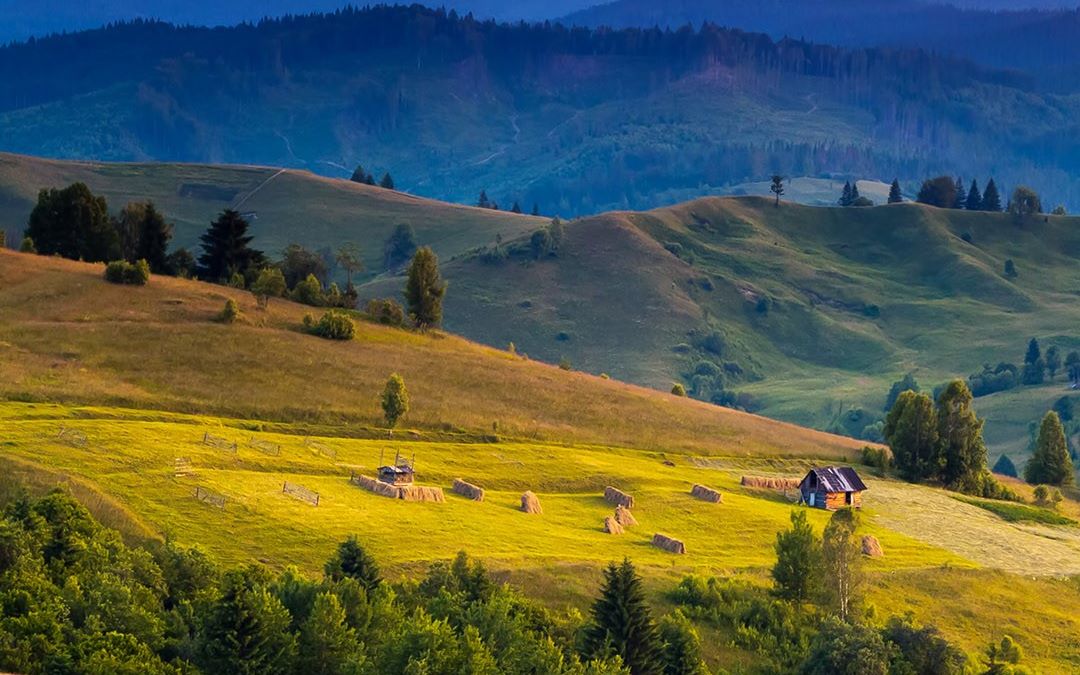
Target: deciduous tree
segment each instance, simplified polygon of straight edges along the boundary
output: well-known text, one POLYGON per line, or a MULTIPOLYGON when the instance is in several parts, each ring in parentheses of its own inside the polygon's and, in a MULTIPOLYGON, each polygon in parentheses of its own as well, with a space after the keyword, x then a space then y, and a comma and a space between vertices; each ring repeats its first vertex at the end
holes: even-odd
POLYGON ((33 240, 37 252, 43 255, 58 255, 66 258, 96 262, 114 260, 120 257, 119 239, 115 228, 109 218, 105 197, 94 195, 85 183, 75 183, 63 189, 44 189, 39 192, 37 203, 31 213, 25 235, 33 240))
POLYGON ((392 430, 409 410, 410 404, 409 396, 403 378, 395 372, 389 378, 384 388, 381 401, 385 419, 389 428, 392 430))
POLYGON ((424 329, 440 326, 442 319, 442 304, 448 285, 441 279, 437 257, 430 247, 423 247, 416 252, 408 270, 405 296, 410 317, 417 328, 424 329))
POLYGON ((805 510, 792 510, 790 515, 791 526, 788 530, 777 533, 775 545, 777 560, 772 569, 772 575, 774 582, 774 591, 778 597, 798 603, 806 602, 818 591, 822 577, 822 555, 821 544, 807 520, 805 510))
POLYGON ((822 540, 823 578, 823 589, 825 604, 829 606, 840 620, 847 622, 853 620, 860 602, 863 579, 862 572, 862 556, 860 543, 856 540, 855 533, 858 527, 858 516, 853 508, 842 508, 834 512, 824 531, 822 540))
POLYGON ((883 434, 892 451, 895 465, 900 475, 910 481, 931 479, 940 476, 943 464, 939 450, 937 417, 933 402, 929 396, 911 391, 906 391, 900 394, 886 419, 883 434))

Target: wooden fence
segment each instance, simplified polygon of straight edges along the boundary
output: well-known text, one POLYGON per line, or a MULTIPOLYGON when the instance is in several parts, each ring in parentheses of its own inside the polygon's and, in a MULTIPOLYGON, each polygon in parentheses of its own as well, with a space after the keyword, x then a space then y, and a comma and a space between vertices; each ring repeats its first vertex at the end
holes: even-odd
POLYGON ((319 493, 297 484, 286 481, 283 484, 283 493, 296 499, 310 503, 314 506, 318 506, 320 501, 319 493))

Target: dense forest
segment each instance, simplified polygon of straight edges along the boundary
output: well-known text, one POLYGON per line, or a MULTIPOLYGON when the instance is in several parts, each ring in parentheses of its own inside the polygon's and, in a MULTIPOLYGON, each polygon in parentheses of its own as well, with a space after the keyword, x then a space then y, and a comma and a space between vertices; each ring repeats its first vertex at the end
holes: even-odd
POLYGON ((1026 183, 1070 206, 1080 189, 1070 177, 1080 156, 1070 139, 1076 101, 1040 92, 1033 77, 913 49, 847 49, 720 28, 597 30, 550 24, 502 24, 420 7, 377 7, 213 29, 136 22, 0 48, 0 149, 76 158, 243 162, 291 166, 347 178, 359 162, 379 175, 392 170, 398 189, 468 203, 484 188, 500 203, 540 204, 547 215, 571 215, 618 207, 649 207, 780 172, 792 175, 872 175, 912 178, 941 173, 993 172, 1008 184, 1026 183))

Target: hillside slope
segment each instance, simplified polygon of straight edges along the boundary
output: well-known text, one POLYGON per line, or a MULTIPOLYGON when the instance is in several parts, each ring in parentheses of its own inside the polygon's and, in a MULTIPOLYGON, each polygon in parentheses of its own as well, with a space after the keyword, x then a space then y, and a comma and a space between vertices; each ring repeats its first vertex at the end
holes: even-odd
MULTIPOLYGON (((551 363, 567 357, 577 368, 666 389, 672 381, 683 381, 693 393, 708 399, 720 388, 753 394, 765 414, 823 428, 853 406, 879 410, 889 385, 903 373, 913 370, 926 388, 982 369, 983 363, 1020 362, 1028 339, 1034 336, 1066 353, 1080 346, 1075 258, 1080 252, 1080 232, 1075 218, 1042 216, 1019 224, 1008 215, 942 210, 911 204, 865 209, 813 208, 787 204, 778 209, 762 198, 712 199, 641 213, 612 213, 571 222, 560 254, 537 261, 525 253, 494 265, 480 255, 450 263, 444 270, 451 284, 446 320, 450 329, 495 346, 513 342, 521 351, 551 363), (1003 272, 1006 259, 1013 260, 1019 276, 1010 279, 1003 272)), ((987 432, 997 450, 1024 450, 1028 420, 990 418, 987 432)), ((1067 392, 1062 376, 1038 390, 1047 407, 1067 392)), ((366 291, 375 294, 392 289, 393 281, 374 282, 366 291)), ((1009 412, 1007 403, 995 407, 998 414, 1009 412)))
POLYGON ((421 245, 434 245, 443 256, 450 257, 491 241, 497 233, 511 239, 547 221, 506 212, 460 206, 419 198, 400 192, 322 177, 306 171, 253 166, 139 163, 127 164, 57 161, 0 152, 0 229, 8 233, 8 244, 17 245, 40 189, 65 186, 77 181, 86 183, 95 193, 105 196, 113 213, 130 201, 152 200, 175 226, 173 245, 197 250, 198 238, 222 209, 234 208, 248 215, 257 246, 276 258, 289 243, 299 243, 311 249, 335 248, 347 240, 360 244, 369 274, 382 271, 382 243, 399 223, 411 224, 421 245))
POLYGON ((406 379, 414 401, 407 423, 432 432, 459 430, 468 437, 491 435, 495 423, 498 435, 713 454, 842 456, 854 454, 860 443, 581 373, 571 373, 441 333, 424 335, 361 322, 356 340, 341 344, 302 333, 300 318, 312 308, 276 300, 266 312, 257 311, 252 295, 226 287, 156 276, 147 287, 132 288, 105 283, 102 266, 0 251, 0 316, 0 396, 17 399, 119 404, 135 407, 224 414, 270 420, 357 424, 357 433, 383 435, 363 425, 377 425, 381 416, 378 398, 388 374, 398 371, 406 379), (248 320, 230 327, 213 321, 227 298, 235 298, 248 320))

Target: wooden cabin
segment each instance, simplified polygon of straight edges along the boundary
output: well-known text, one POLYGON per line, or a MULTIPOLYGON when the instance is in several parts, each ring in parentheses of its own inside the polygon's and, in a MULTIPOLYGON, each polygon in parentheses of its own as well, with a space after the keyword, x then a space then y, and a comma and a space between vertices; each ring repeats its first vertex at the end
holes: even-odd
POLYGON ((801 494, 800 503, 804 503, 811 507, 832 510, 848 507, 861 508, 862 494, 867 488, 854 469, 850 467, 825 467, 811 469, 801 482, 799 487, 801 494))
POLYGON ((378 481, 397 486, 409 485, 413 484, 415 476, 414 467, 414 462, 401 458, 400 453, 398 453, 395 458, 394 464, 381 466, 378 469, 378 481))

